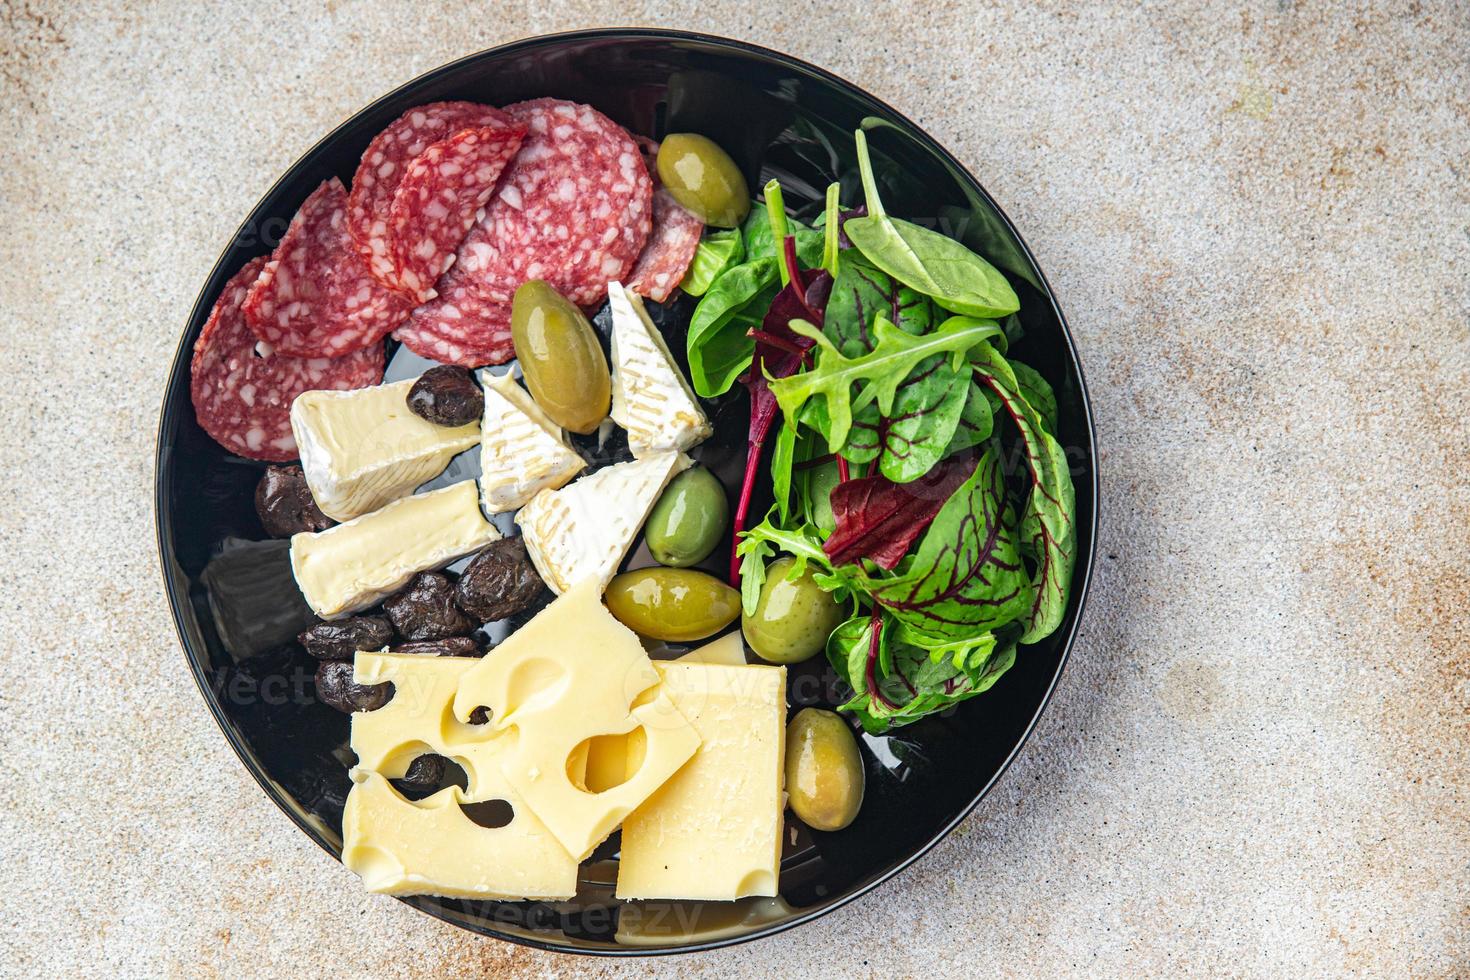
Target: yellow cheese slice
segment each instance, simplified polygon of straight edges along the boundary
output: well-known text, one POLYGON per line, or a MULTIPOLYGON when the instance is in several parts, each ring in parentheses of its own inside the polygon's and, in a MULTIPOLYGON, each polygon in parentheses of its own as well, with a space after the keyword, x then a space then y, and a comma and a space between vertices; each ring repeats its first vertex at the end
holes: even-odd
POLYGON ((441 489, 396 500, 379 510, 317 533, 301 532, 291 538, 290 554, 293 574, 309 606, 323 619, 335 619, 367 607, 402 588, 418 572, 444 566, 499 539, 501 535, 480 512, 475 481, 467 480, 441 489))
POLYGON ((655 688, 661 678, 634 633, 613 618, 600 601, 601 581, 591 577, 576 584, 465 673, 453 702, 456 719, 465 720, 478 705, 488 707, 495 731, 519 733, 516 750, 504 757, 501 768, 508 781, 573 856, 580 861, 620 825, 624 818, 694 754, 700 738, 664 693, 655 688), (642 728, 645 749, 640 767, 631 777, 600 793, 584 789, 585 742, 598 737, 624 735, 642 728))
POLYGON ((747 664, 742 634, 738 630, 692 650, 678 658, 673 662, 719 664, 727 666, 743 666, 747 664))
POLYGON ((616 897, 722 900, 777 895, 783 821, 783 763, 786 707, 784 667, 757 665, 732 666, 683 661, 657 664, 664 681, 660 689, 698 732, 702 743, 695 757, 624 820, 616 897))
POLYGON ((340 522, 371 512, 393 500, 411 493, 415 488, 443 471, 453 456, 475 444, 481 435, 478 422, 456 427, 438 426, 410 412, 406 399, 417 378, 347 391, 315 390, 302 393, 291 403, 290 422, 298 446, 306 480, 321 511, 340 522))
POLYGON ((425 894, 481 898, 568 898, 576 893, 576 863, 509 784, 501 771, 504 758, 515 749, 516 732, 498 734, 454 718, 452 708, 455 691, 464 675, 479 663, 477 659, 360 652, 355 659, 354 679, 363 684, 393 683, 394 694, 384 708, 352 715, 350 745, 359 758, 343 817, 343 863, 362 876, 369 891, 391 894, 425 894), (406 801, 386 780, 403 775, 412 759, 429 752, 442 755, 461 765, 469 779, 467 790, 450 787, 422 801, 406 801), (461 810, 459 804, 503 799, 511 808, 511 822, 495 829, 478 826, 461 810))

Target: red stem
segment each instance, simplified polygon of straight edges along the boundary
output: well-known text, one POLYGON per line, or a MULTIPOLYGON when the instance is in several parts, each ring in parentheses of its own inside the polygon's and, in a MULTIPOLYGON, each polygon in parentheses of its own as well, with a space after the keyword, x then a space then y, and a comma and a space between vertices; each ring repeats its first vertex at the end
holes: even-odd
POLYGON ((753 492, 753 487, 763 446, 763 440, 749 442, 749 454, 733 524, 729 580, 732 587, 739 589, 741 584, 740 573, 741 559, 738 553, 738 546, 746 525, 750 500, 753 492))
POLYGON ((847 482, 850 478, 848 462, 845 457, 838 455, 837 460, 839 478, 840 482, 847 482))
POLYGON ((883 695, 879 689, 876 677, 876 668, 879 657, 881 632, 883 623, 879 609, 875 604, 871 617, 871 639, 865 669, 865 677, 866 685, 871 697, 890 710, 896 710, 898 706, 883 695))

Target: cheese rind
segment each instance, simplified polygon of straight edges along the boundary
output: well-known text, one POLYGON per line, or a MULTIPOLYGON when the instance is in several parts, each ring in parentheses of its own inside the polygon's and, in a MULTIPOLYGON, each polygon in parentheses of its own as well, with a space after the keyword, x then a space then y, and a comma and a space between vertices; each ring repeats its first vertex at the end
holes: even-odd
POLYGON ((585 579, 596 579, 604 589, 633 543, 663 489, 674 476, 692 464, 690 459, 681 453, 667 452, 610 466, 579 479, 559 490, 542 490, 516 516, 530 558, 547 585, 559 595, 585 579))
POLYGON ((346 391, 315 390, 302 393, 291 403, 290 420, 306 480, 321 511, 340 522, 371 512, 406 494, 444 470, 452 457, 474 445, 479 436, 479 426, 473 423, 455 428, 436 425, 410 412, 405 400, 416 379, 346 391))
POLYGON ((713 430, 700 404, 674 360, 660 331, 650 320, 641 298, 614 281, 607 285, 612 319, 611 350, 612 372, 612 394, 611 417, 627 431, 630 451, 639 458, 662 452, 685 452, 709 437, 713 430))
POLYGON ((699 736, 657 686, 660 677, 633 632, 613 618, 602 604, 600 583, 589 577, 542 610, 463 676, 454 700, 454 717, 464 721, 477 706, 488 707, 493 729, 518 735, 515 750, 503 757, 500 771, 573 857, 582 860, 698 749, 699 736), (598 794, 579 787, 579 747, 589 738, 630 733, 643 728, 643 764, 625 781, 598 794))
POLYGON ((526 391, 508 374, 493 377, 484 384, 485 410, 481 426, 481 496, 485 510, 491 513, 513 510, 524 505, 542 490, 561 488, 587 465, 585 460, 565 444, 561 429, 547 417, 526 391))
POLYGON ((474 481, 464 481, 445 488, 396 500, 382 509, 320 532, 295 534, 291 539, 291 566, 299 588, 313 611, 324 619, 336 619, 372 605, 404 586, 417 572, 441 567, 500 538, 500 533, 481 515, 474 481))
POLYGON ((750 896, 777 895, 783 821, 783 762, 785 731, 785 668, 760 665, 731 666, 685 661, 656 664, 663 681, 659 689, 700 734, 701 746, 693 758, 624 820, 616 897, 621 898, 674 898, 725 901, 750 896))

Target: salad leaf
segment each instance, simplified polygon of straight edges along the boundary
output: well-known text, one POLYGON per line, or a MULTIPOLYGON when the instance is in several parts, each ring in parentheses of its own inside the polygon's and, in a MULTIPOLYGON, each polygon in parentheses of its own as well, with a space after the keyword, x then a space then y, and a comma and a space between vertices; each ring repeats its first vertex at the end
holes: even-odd
POLYGON ((1009 363, 987 344, 981 344, 973 357, 975 376, 998 397, 1021 434, 1033 483, 1019 530, 1036 565, 1026 621, 1027 628, 1019 641, 1032 644, 1054 632, 1065 613, 1076 555, 1075 493, 1065 452, 1048 430, 1040 413, 1027 400, 1009 363))
POLYGON ((687 335, 687 349, 691 384, 700 397, 713 398, 726 392, 749 366, 756 344, 747 332, 759 326, 779 290, 775 257, 764 257, 732 267, 716 279, 694 310, 687 335))
POLYGON ((834 668, 855 694, 838 709, 855 715, 868 733, 879 734, 952 706, 988 690, 1015 662, 1015 644, 1000 645, 995 635, 987 632, 950 647, 932 648, 895 620, 866 613, 843 622, 828 639, 827 655, 834 668))
POLYGON ((865 259, 857 250, 849 249, 838 253, 836 273, 823 330, 844 355, 854 357, 870 351, 875 343, 870 330, 875 315, 881 312, 895 325, 909 334, 923 334, 932 327, 934 320, 932 303, 924 295, 900 283, 865 259))
POLYGON ((794 579, 805 571, 809 562, 815 562, 820 569, 830 571, 830 565, 822 549, 821 533, 811 524, 800 524, 793 528, 782 527, 779 521, 773 520, 776 513, 774 506, 761 523, 745 531, 738 540, 735 553, 740 565, 740 584, 742 596, 742 608, 746 615, 753 615, 766 577, 765 561, 779 552, 795 557, 795 561, 789 577, 794 579))
MULTIPOLYGON (((772 230, 767 205, 760 202, 752 202, 751 211, 740 228, 745 248, 746 261, 754 261, 764 258, 776 259, 776 239, 772 230)), ((825 245, 825 233, 820 229, 813 229, 797 219, 786 216, 786 233, 796 239, 797 257, 804 268, 815 268, 820 266, 825 245)))
POLYGON ((825 534, 831 534, 835 529, 836 524, 831 502, 831 493, 841 482, 836 460, 828 456, 820 462, 811 461, 814 465, 803 466, 794 474, 793 483, 804 519, 818 528, 825 534))
POLYGON ((725 271, 741 263, 744 257, 744 243, 738 229, 730 229, 706 234, 697 247, 694 257, 680 285, 682 291, 695 296, 702 296, 725 271))
POLYGON ((1002 317, 1019 310, 1019 301, 1012 287, 999 270, 960 243, 937 232, 887 215, 876 187, 864 132, 860 129, 855 133, 858 161, 869 214, 844 221, 843 231, 870 262, 900 281, 933 298, 938 305, 953 312, 981 317, 1002 317))
POLYGON ((1014 360, 1008 360, 1022 395, 1030 406, 1036 410, 1042 423, 1048 432, 1056 435, 1058 411, 1056 398, 1052 387, 1036 370, 1025 364, 1014 360))
POLYGON ((877 456, 879 473, 898 484, 920 479, 947 455, 966 403, 967 393, 963 375, 956 371, 939 355, 921 362, 900 388, 891 415, 882 415, 871 405, 855 416, 845 455, 853 462, 865 462, 877 456))
POLYGON ((868 353, 855 358, 845 357, 817 327, 799 320, 792 323, 792 330, 815 341, 822 349, 814 369, 791 377, 771 380, 771 389, 787 419, 799 419, 803 406, 814 397, 825 401, 828 443, 833 451, 841 452, 852 426, 853 413, 876 400, 880 412, 891 415, 898 390, 918 364, 936 354, 950 354, 951 366, 956 368, 970 349, 999 334, 999 327, 993 321, 952 319, 933 333, 917 337, 904 332, 881 315, 874 322, 875 347, 868 353))
POLYGON ((793 479, 793 468, 796 461, 798 434, 798 426, 794 423, 783 421, 778 430, 773 449, 770 470, 773 488, 774 505, 783 525, 789 522, 791 513, 791 495, 793 479))
POLYGON ((923 478, 907 483, 897 483, 881 476, 854 479, 840 484, 831 491, 830 502, 836 528, 822 546, 833 566, 855 563, 865 558, 886 569, 893 569, 907 553, 911 545, 930 524, 945 502, 972 473, 967 461, 953 459, 927 472, 923 478))
POLYGON ((973 472, 940 509, 921 540, 917 550, 892 573, 872 573, 860 566, 845 566, 837 571, 855 591, 866 594, 919 636, 941 643, 963 640, 983 631, 1000 627, 1024 615, 1032 599, 1032 585, 1021 558, 1016 530, 1006 518, 1004 473, 999 453, 992 449, 983 454, 973 472))
POLYGON ((972 379, 968 382, 965 403, 958 422, 946 451, 946 455, 953 455, 980 444, 990 437, 993 430, 995 413, 999 410, 999 400, 982 385, 972 379))

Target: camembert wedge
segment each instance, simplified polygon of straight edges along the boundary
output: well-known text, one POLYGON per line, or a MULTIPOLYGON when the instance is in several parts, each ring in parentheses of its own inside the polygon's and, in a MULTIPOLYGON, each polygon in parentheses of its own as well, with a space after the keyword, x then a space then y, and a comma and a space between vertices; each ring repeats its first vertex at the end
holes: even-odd
POLYGON ((545 583, 559 595, 585 579, 594 579, 605 589, 637 536, 647 516, 668 482, 692 463, 683 453, 666 452, 607 467, 557 490, 542 490, 516 516, 528 553, 545 583))
POLYGON ((543 489, 556 489, 563 486, 585 467, 585 460, 565 444, 561 429, 545 415, 528 394, 508 373, 490 378, 484 385, 485 409, 481 430, 481 497, 486 512, 495 513, 513 510, 524 505, 543 489))
POLYGON ((393 383, 351 390, 315 390, 302 393, 291 404, 290 419, 306 480, 320 509, 335 520, 348 521, 406 495, 444 470, 452 457, 474 445, 481 431, 475 423, 454 427, 438 426, 410 412, 405 401, 416 378, 393 383))
POLYGON ((474 480, 466 480, 445 488, 396 500, 381 509, 318 533, 297 533, 291 539, 290 558, 296 582, 311 609, 322 619, 336 619, 372 605, 403 587, 418 572, 442 567, 497 540, 502 536, 481 514, 474 480))
POLYGON ((612 395, 611 418, 627 431, 631 452, 639 458, 662 452, 685 452, 709 437, 712 429, 704 412, 674 360, 660 331, 651 323, 641 298, 614 281, 607 285, 612 319, 611 356, 612 366, 612 395))

